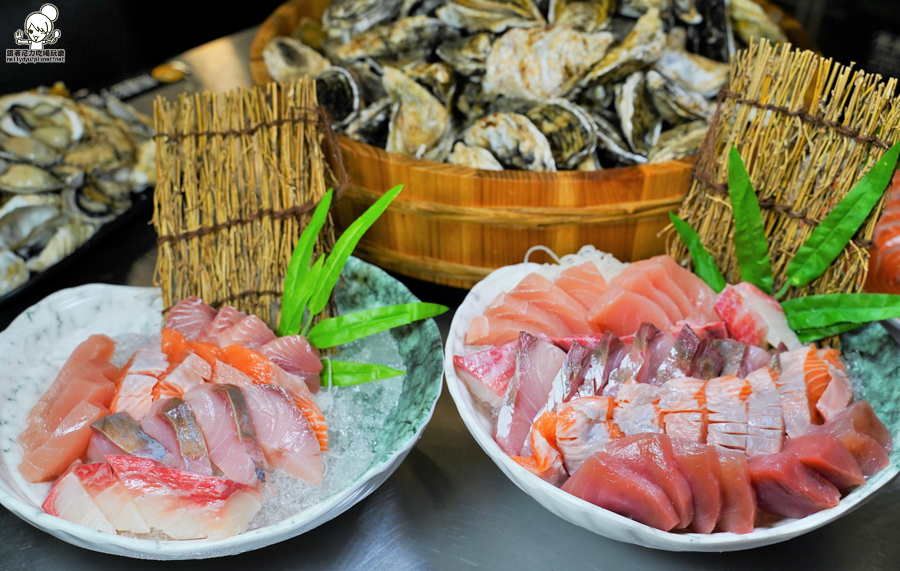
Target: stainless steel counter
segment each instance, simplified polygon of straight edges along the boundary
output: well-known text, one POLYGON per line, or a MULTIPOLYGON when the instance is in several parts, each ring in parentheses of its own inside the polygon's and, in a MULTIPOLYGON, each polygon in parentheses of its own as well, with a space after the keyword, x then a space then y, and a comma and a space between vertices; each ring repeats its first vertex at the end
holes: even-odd
MULTIPOLYGON (((0 507, 0 570, 96 570, 122 567, 132 570, 155 569, 226 570, 263 569, 267 571, 303 569, 523 569, 708 570, 900 570, 900 480, 895 480, 869 503, 835 523, 786 543, 744 552, 719 554, 673 553, 656 551, 608 540, 557 518, 515 487, 487 457, 466 430, 446 389, 422 438, 399 469, 380 489, 338 518, 306 534, 274 546, 225 559, 187 562, 158 562, 129 560, 84 550, 50 537, 0 507)), ((141 110, 149 112, 156 94, 172 97, 185 90, 221 89, 250 84, 246 58, 255 30, 248 30, 190 51, 181 58, 196 70, 188 81, 172 85, 134 101, 141 110)), ((154 252, 152 231, 143 226, 109 240, 116 240, 57 288, 95 281, 151 285, 154 252)), ((457 307, 465 292, 404 279, 419 298, 457 307)), ((452 317, 450 312, 437 320, 445 337, 452 317)), ((20 306, 3 310, 8 314, 22 312, 29 302, 23 301, 20 306)))

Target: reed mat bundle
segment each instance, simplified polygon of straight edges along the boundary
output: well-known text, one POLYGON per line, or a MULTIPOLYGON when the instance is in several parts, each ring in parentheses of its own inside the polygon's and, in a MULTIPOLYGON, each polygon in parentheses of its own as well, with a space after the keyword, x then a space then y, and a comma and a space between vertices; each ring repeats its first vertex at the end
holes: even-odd
MULTIPOLYGON (((789 263, 813 230, 900 136, 900 98, 896 94, 897 81, 845 67, 807 51, 792 50, 790 45, 774 46, 764 40, 737 54, 732 60, 730 85, 719 94, 720 104, 694 168, 690 189, 678 214, 695 229, 729 283, 740 281, 734 243, 734 224, 727 185, 729 150, 735 146, 746 164, 762 211, 774 277, 774 291, 781 290, 789 263)), ((884 205, 884 197, 851 241, 823 275, 802 288, 790 287, 783 299, 826 293, 855 293, 861 291, 866 279, 871 237, 884 205)), ((678 262, 690 259, 687 248, 673 231, 668 237, 668 251, 678 262)))
MULTIPOLYGON (((157 181, 153 221, 159 238, 155 282, 162 289, 164 308, 169 308, 183 298, 195 295, 217 308, 228 303, 246 312, 255 314, 275 328, 286 269, 299 234, 308 223, 313 209, 331 185, 338 183, 339 192, 347 182, 339 156, 332 157, 333 171, 327 159, 338 148, 323 112, 319 113, 313 81, 306 77, 295 84, 276 84, 228 92, 182 95, 176 103, 159 98, 153 103, 157 145, 157 181)), ((334 227, 330 215, 315 245, 316 256, 329 252, 334 242, 334 227)))

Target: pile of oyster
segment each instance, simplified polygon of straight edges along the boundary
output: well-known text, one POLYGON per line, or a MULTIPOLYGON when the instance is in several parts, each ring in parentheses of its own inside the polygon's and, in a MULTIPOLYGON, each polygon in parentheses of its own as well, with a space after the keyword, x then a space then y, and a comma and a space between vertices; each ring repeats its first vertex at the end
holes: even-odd
POLYGON ((728 56, 755 35, 784 42, 783 32, 753 0, 530 0, 335 0, 327 9, 320 25, 306 18, 292 37, 273 38, 263 54, 270 76, 277 81, 292 81, 306 74, 317 78, 318 100, 331 112, 336 129, 356 140, 418 158, 492 170, 515 169, 535 171, 584 170, 667 161, 692 154, 699 148, 716 105, 713 99, 729 78, 728 56))
POLYGON ((27 282, 31 272, 41 272, 70 254, 93 235, 101 226, 129 208, 131 204, 131 193, 143 190, 155 183, 155 147, 150 120, 116 98, 79 103, 65 97, 44 93, 19 93, 0 97, 0 296, 27 282))

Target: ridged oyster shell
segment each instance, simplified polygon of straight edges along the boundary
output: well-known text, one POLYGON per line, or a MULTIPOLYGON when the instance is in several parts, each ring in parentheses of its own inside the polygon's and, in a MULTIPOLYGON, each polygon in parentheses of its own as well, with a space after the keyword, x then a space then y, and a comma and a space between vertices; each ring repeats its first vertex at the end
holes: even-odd
POLYGON ((663 29, 659 11, 651 8, 647 13, 640 17, 632 30, 622 43, 610 49, 602 60, 594 66, 579 84, 586 87, 595 82, 609 83, 617 81, 640 69, 647 67, 660 58, 665 46, 666 36, 663 29))
POLYGON ((297 39, 285 37, 274 37, 265 48, 262 54, 267 71, 272 79, 279 82, 294 82, 306 75, 314 76, 327 69, 331 66, 330 61, 310 47, 305 45, 297 39))
POLYGON ((610 17, 615 5, 615 0, 550 0, 548 11, 548 19, 551 24, 555 24, 590 33, 603 30, 609 27, 610 17))
POLYGON ((504 167, 540 172, 557 171, 550 144, 547 139, 529 118, 523 115, 515 113, 495 113, 483 118, 466 130, 463 139, 468 146, 478 146, 488 149, 504 167))
POLYGON ((485 170, 501 171, 504 170, 502 165, 486 148, 475 146, 469 146, 461 142, 457 142, 454 146, 452 151, 448 157, 447 162, 456 165, 485 170))
POLYGON ((594 153, 597 143, 596 129, 588 113, 576 105, 564 99, 552 99, 529 110, 526 115, 546 137, 550 145, 558 169, 575 170, 585 157, 594 153))
POLYGON ((443 161, 449 152, 452 141, 450 134, 450 116, 444 105, 425 88, 407 76, 402 71, 386 66, 384 70, 384 86, 392 100, 392 110, 386 147, 387 151, 430 160, 443 161))
POLYGON ((526 28, 546 25, 546 21, 535 3, 531 0, 449 0, 446 5, 437 10, 438 17, 452 27, 465 29, 471 32, 488 31, 499 33, 511 28, 526 28))
POLYGON ((708 133, 708 124, 704 121, 696 121, 680 125, 661 134, 656 144, 651 150, 648 156, 648 162, 653 164, 687 157, 698 152, 708 133))
POLYGON ((28 281, 29 273, 24 260, 12 252, 3 250, 0 250, 0 296, 12 291, 24 284, 28 281))

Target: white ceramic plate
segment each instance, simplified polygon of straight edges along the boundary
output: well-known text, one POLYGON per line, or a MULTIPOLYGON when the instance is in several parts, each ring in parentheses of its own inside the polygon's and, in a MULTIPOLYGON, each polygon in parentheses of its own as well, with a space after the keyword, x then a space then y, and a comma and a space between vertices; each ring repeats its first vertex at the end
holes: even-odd
MULTIPOLYGON (((161 300, 157 290, 94 284, 54 293, 22 314, 0 336, 0 434, 0 504, 31 524, 69 543, 97 551, 146 559, 192 559, 224 556, 256 549, 294 537, 334 518, 370 494, 392 474, 415 444, 431 416, 441 389, 440 362, 440 335, 432 320, 416 324, 399 335, 401 352, 420 349, 419 354, 437 351, 432 360, 422 358, 423 365, 407 359, 408 371, 401 400, 385 421, 385 430, 392 432, 379 439, 376 461, 355 482, 319 503, 286 520, 220 541, 160 541, 130 538, 97 531, 46 514, 40 507, 51 484, 29 484, 22 479, 16 468, 22 457, 22 450, 16 439, 27 415, 76 346, 91 334, 101 333, 113 336, 129 333, 148 334, 160 331, 161 300)), ((387 287, 371 295, 391 297, 383 303, 399 303, 418 301, 400 284, 373 266, 352 259, 349 269, 387 287)))
MULTIPOLYGON (((675 551, 706 551, 717 552, 747 549, 784 541, 816 529, 854 510, 865 502, 900 473, 900 468, 895 458, 890 466, 872 478, 864 485, 843 498, 838 506, 798 520, 784 520, 770 528, 760 528, 748 534, 718 533, 708 535, 664 532, 639 523, 589 503, 567 493, 535 476, 511 460, 492 439, 492 420, 480 403, 476 403, 462 380, 456 374, 452 359, 454 355, 466 354, 464 339, 472 319, 481 314, 499 293, 510 290, 526 275, 542 267, 538 264, 519 264, 502 268, 492 273, 472 289, 456 313, 452 323, 445 349, 444 370, 449 391, 466 426, 482 448, 505 474, 521 489, 554 514, 577 525, 608 538, 653 548, 675 551)), ((900 435, 894 434, 895 441, 900 440, 900 435)))

